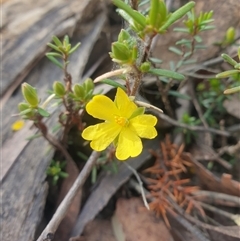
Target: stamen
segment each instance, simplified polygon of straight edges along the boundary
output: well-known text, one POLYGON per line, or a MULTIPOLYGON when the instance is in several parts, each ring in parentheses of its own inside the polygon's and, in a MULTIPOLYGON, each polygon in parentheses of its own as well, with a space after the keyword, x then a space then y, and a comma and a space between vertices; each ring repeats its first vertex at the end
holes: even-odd
POLYGON ((128 121, 126 118, 119 116, 114 116, 115 122, 121 126, 125 126, 128 121))

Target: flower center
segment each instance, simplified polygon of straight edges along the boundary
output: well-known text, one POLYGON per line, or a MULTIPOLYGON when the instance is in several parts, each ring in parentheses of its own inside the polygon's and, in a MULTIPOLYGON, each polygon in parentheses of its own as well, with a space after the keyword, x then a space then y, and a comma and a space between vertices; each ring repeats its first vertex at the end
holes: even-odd
POLYGON ((121 126, 125 126, 128 122, 129 121, 125 118, 120 116, 114 116, 115 122, 121 126))

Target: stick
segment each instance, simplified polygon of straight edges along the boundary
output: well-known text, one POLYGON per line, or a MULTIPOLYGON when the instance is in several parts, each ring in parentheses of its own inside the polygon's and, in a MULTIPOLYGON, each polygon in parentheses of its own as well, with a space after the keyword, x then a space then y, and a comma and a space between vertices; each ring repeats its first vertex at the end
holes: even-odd
POLYGON ((156 115, 161 119, 166 121, 174 126, 179 126, 177 127, 185 128, 189 130, 196 131, 200 131, 209 132, 224 136, 230 136, 230 133, 228 131, 224 131, 212 128, 206 128, 202 126, 192 126, 182 123, 180 123, 177 121, 162 113, 156 112, 156 115))
POLYGON ((69 191, 57 209, 55 213, 50 221, 37 240, 38 241, 42 241, 50 239, 47 237, 52 237, 53 235, 56 231, 60 223, 65 216, 68 209, 79 190, 82 187, 86 180, 101 152, 97 152, 93 151, 86 164, 85 165, 69 191))
POLYGON ((123 163, 132 171, 132 172, 135 176, 139 184, 140 190, 144 204, 147 209, 150 210, 148 203, 146 199, 145 193, 143 189, 143 184, 136 170, 132 167, 126 162, 123 163))

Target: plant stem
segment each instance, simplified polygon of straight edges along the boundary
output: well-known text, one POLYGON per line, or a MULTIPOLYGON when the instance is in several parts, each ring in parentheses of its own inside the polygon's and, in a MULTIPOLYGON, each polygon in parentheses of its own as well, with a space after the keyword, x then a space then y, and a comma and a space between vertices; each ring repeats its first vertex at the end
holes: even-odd
POLYGON ((57 149, 63 154, 67 161, 73 163, 75 165, 76 165, 75 162, 70 155, 63 145, 56 139, 50 134, 48 132, 46 125, 40 119, 35 125, 41 132, 44 138, 53 146, 57 149))

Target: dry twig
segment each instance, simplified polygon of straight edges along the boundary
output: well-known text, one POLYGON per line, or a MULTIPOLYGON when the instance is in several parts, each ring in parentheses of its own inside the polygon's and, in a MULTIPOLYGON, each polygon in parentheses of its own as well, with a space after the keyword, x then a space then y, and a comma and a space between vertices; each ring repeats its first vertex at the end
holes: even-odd
POLYGON ((82 170, 69 191, 61 203, 50 221, 37 240, 38 241, 44 241, 49 235, 53 235, 56 231, 60 223, 65 216, 68 209, 79 190, 82 187, 90 173, 100 154, 100 152, 93 151, 91 155, 82 170))

